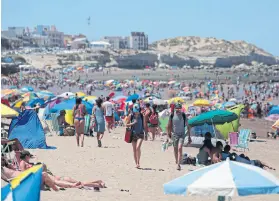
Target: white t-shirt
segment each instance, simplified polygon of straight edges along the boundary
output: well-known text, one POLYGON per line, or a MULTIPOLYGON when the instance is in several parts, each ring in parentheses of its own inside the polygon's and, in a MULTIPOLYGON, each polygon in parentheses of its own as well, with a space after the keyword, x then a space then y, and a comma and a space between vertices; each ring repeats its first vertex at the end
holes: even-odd
POLYGON ((113 116, 113 104, 111 102, 107 101, 103 103, 103 105, 105 108, 106 113, 105 116, 113 116))

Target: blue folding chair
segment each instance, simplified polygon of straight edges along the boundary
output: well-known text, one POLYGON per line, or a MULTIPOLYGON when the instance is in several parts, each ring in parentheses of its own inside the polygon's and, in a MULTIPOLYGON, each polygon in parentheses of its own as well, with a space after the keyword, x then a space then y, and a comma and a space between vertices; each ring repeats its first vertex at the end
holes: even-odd
POLYGON ((249 150, 248 144, 250 140, 251 130, 249 129, 242 129, 239 131, 238 144, 234 147, 244 149, 244 152, 246 149, 249 150))

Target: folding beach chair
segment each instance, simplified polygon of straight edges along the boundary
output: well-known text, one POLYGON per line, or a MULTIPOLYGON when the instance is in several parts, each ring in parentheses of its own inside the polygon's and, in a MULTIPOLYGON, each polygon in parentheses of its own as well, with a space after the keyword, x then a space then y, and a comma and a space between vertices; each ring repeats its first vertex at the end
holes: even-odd
POLYGON ((244 152, 247 148, 249 150, 248 146, 249 140, 250 142, 250 138, 251 130, 249 129, 241 129, 239 132, 238 140, 238 144, 234 147, 239 148, 245 149, 244 150, 244 152))
POLYGON ((229 143, 231 146, 235 146, 238 145, 238 132, 230 132, 229 135, 229 143))

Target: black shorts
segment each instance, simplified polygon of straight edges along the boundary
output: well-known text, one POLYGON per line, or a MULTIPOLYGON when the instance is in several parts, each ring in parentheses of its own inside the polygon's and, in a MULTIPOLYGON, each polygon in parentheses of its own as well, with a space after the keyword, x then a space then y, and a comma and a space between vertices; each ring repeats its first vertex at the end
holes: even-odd
POLYGON ((144 139, 144 133, 140 133, 140 134, 133 133, 132 136, 132 141, 136 142, 138 139, 144 139))

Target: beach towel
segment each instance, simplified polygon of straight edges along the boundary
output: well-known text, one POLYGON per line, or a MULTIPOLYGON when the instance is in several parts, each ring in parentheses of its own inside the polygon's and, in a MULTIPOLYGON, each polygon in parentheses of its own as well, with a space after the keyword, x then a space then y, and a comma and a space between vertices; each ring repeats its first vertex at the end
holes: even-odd
POLYGON ((86 134, 90 133, 89 132, 91 120, 91 116, 87 114, 86 116, 85 114, 85 118, 84 133, 86 134))
POLYGON ((56 133, 59 132, 59 127, 57 117, 60 115, 56 113, 51 113, 50 117, 51 115, 51 122, 52 130, 56 132, 56 133))

